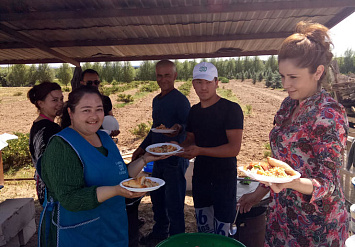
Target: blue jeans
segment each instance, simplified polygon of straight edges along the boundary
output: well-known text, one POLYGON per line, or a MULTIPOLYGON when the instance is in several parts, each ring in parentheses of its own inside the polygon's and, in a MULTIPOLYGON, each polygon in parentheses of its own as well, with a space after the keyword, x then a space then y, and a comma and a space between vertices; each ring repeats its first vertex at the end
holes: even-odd
POLYGON ((151 192, 150 194, 152 202, 154 215, 155 224, 153 228, 153 235, 164 238, 172 235, 185 232, 184 207, 184 203, 186 191, 186 184, 185 173, 189 164, 189 160, 174 156, 165 160, 157 161, 154 164, 152 173, 152 177, 162 178, 166 184, 159 189, 151 192))

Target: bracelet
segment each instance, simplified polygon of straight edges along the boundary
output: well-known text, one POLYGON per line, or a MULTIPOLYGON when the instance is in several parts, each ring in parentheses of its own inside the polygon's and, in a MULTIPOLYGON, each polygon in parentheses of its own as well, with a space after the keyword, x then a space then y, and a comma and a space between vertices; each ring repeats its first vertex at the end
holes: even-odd
POLYGON ((145 165, 147 164, 146 160, 145 159, 144 155, 143 154, 142 159, 145 165))

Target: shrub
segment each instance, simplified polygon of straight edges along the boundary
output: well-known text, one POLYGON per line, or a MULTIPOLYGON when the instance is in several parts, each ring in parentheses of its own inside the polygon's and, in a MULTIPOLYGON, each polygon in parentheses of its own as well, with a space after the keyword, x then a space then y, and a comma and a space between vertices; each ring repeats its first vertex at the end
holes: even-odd
POLYGON ((12 95, 15 96, 20 96, 24 93, 20 92, 16 92, 12 95))
POLYGON ((108 96, 111 94, 112 90, 110 87, 102 87, 101 90, 102 94, 108 96))
POLYGON ((266 143, 264 146, 265 149, 267 149, 267 151, 264 151, 264 158, 271 157, 271 148, 269 143, 266 143))
POLYGON ((278 88, 282 88, 282 84, 281 75, 280 76, 279 72, 275 72, 273 75, 273 82, 271 86, 274 89, 278 88))
POLYGON ((117 100, 117 101, 127 103, 133 102, 134 100, 133 96, 129 94, 119 94, 117 100))
POLYGON ((249 104, 245 106, 246 108, 246 114, 251 114, 252 109, 252 105, 249 105, 249 104))
POLYGON ((219 79, 221 82, 222 83, 229 83, 229 79, 224 77, 220 77, 219 79))
POLYGON ((266 87, 270 87, 272 85, 273 75, 271 71, 270 70, 266 76, 266 80, 265 83, 266 87))
POLYGON ((141 123, 136 127, 132 130, 131 129, 131 133, 139 137, 140 138, 144 138, 149 132, 151 128, 151 123, 149 122, 148 124, 144 123, 141 123))
POLYGON ((258 75, 258 80, 260 83, 263 79, 263 73, 260 72, 258 75))
POLYGON ((71 88, 66 86, 67 87, 63 87, 62 90, 65 92, 70 92, 71 90, 71 88))
POLYGON ((180 92, 186 96, 188 96, 191 90, 192 84, 192 83, 193 82, 189 81, 187 82, 186 82, 179 87, 178 89, 180 92))
POLYGON ((153 92, 159 89, 159 85, 155 82, 154 81, 150 81, 149 84, 147 84, 143 85, 140 89, 141 92, 153 92))
POLYGON ((2 150, 2 156, 3 160, 4 172, 7 172, 10 168, 16 170, 18 170, 23 167, 30 165, 32 165, 32 161, 31 156, 29 149, 29 134, 25 134, 17 132, 13 133, 18 137, 18 139, 10 140, 7 141, 9 145, 2 150))
POLYGON ((257 76, 255 72, 253 72, 252 77, 252 83, 255 85, 256 84, 257 76))

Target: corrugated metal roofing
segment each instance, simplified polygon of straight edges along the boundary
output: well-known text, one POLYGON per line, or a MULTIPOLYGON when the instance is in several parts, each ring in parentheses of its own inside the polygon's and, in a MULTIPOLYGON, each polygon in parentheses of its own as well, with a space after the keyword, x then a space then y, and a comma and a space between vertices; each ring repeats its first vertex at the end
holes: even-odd
POLYGON ((298 21, 314 21, 332 27, 355 11, 355 0, 207 0, 78 0, 74 1, 70 0, 1 0, 0 5, 0 64, 15 63, 69 62, 77 65, 81 62, 96 61, 120 61, 131 60, 193 58, 256 55, 271 55, 276 53, 283 39, 291 34, 298 21))

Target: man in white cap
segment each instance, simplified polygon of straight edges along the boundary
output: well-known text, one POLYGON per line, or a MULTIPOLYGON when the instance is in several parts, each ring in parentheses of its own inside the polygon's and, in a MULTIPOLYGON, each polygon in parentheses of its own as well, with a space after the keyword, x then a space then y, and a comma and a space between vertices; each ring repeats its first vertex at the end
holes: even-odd
POLYGON ((218 96, 216 90, 218 86, 218 73, 216 68, 212 63, 202 62, 195 66, 193 72, 193 86, 200 100, 200 102, 192 107, 189 114, 186 129, 187 133, 187 137, 185 141, 180 144, 184 147, 184 152, 181 156, 189 159, 196 157, 194 165, 192 184, 193 195, 198 231, 218 234, 228 236, 228 232, 231 223, 233 223, 236 211, 236 157, 240 150, 242 138, 243 126, 243 112, 238 104, 218 96))

